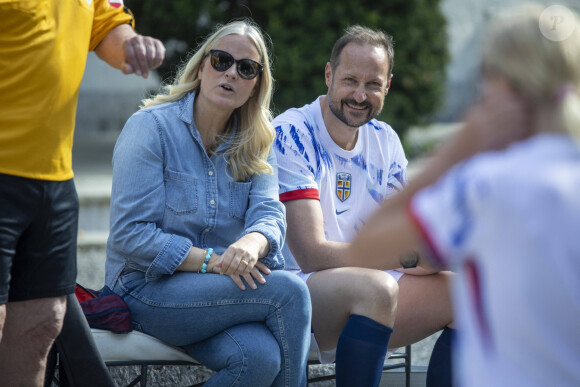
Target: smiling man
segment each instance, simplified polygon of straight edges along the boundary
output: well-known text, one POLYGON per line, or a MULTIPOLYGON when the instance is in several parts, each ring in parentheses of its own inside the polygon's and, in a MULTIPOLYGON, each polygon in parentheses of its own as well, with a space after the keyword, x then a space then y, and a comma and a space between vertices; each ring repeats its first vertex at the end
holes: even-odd
MULTIPOLYGON (((280 198, 286 205, 288 226, 284 254, 287 269, 295 271, 309 286, 313 307, 313 345, 317 346, 320 360, 325 363, 336 361, 337 386, 375 386, 379 383, 388 346, 399 347, 416 342, 451 324, 452 314, 447 286, 449 273, 430 273, 416 269, 384 271, 346 266, 344 258, 349 243, 371 213, 378 209, 383 201, 402 189, 407 184, 406 171, 407 162, 399 137, 389 125, 375 119, 381 111, 391 84, 394 52, 392 37, 382 32, 354 25, 335 43, 330 60, 326 65, 325 76, 328 93, 302 108, 288 110, 273 120, 277 135, 275 143, 279 167, 280 198)), ((443 368, 448 374, 449 362, 443 361, 443 368)))

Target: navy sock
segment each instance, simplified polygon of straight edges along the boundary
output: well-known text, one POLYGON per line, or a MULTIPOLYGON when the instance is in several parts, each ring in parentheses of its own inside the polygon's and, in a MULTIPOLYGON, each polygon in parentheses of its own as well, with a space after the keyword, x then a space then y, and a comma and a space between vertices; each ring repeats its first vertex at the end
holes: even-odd
POLYGON ((451 387, 453 378, 452 373, 452 342, 456 330, 445 327, 435 344, 431 355, 427 371, 426 380, 426 387, 451 387))
POLYGON ((339 338, 336 353, 336 387, 356 387, 378 386, 380 382, 388 344, 393 329, 364 316, 352 314, 339 338))

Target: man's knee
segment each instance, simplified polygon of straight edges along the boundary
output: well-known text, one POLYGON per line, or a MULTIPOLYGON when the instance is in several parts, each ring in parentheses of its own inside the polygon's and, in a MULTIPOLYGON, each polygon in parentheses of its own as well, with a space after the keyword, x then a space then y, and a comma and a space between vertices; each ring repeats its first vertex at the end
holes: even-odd
POLYGON ((382 281, 378 290, 380 299, 379 302, 381 302, 384 308, 388 311, 389 315, 395 316, 397 308, 398 303, 399 289, 397 281, 390 275, 386 273, 382 273, 389 277, 382 281))
POLYGON ((396 306, 399 293, 399 289, 397 281, 388 273, 381 271, 377 271, 368 276, 364 283, 365 287, 364 294, 366 294, 368 299, 385 306, 391 308, 396 306))
POLYGON ((380 322, 386 325, 393 326, 396 314, 398 302, 399 289, 397 281, 388 273, 381 271, 377 271, 367 277, 361 284, 359 290, 359 296, 360 300, 354 313, 364 315, 380 322))
POLYGON ((8 303, 6 313, 6 329, 4 335, 8 331, 20 339, 42 346, 49 346, 58 335, 61 330, 66 310, 66 297, 61 297, 37 299, 19 302, 8 303))
POLYGON ((59 297, 52 299, 48 299, 43 309, 43 314, 39 316, 39 322, 35 330, 39 335, 49 337, 52 341, 58 336, 61 331, 66 311, 66 297, 59 297))

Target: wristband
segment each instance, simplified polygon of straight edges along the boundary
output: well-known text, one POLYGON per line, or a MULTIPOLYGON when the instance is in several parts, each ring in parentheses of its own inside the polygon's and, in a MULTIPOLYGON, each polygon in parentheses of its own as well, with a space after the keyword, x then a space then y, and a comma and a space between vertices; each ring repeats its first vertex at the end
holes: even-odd
POLYGON ((206 255, 203 263, 201 267, 201 273, 206 273, 207 271, 207 266, 212 254, 213 254, 213 250, 212 248, 208 248, 206 251, 206 255))

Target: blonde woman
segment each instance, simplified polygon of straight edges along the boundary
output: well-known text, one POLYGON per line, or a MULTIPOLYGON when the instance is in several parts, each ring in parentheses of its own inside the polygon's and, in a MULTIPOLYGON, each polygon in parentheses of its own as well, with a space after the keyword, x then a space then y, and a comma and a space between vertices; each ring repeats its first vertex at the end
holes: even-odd
POLYGON ((580 384, 580 300, 580 240, 578 236, 580 223, 580 19, 573 13, 550 17, 551 10, 538 6, 524 6, 495 19, 486 35, 482 67, 486 86, 480 100, 467 115, 465 127, 456 137, 440 149, 423 173, 400 194, 389 200, 360 231, 350 250, 351 264, 381 268, 422 266, 454 269, 459 273, 453 288, 455 320, 458 327, 454 366, 457 386, 575 386, 580 384), (425 255, 400 260, 397 255, 418 244, 424 246, 425 255), (552 37, 555 20, 563 33, 552 37))
POLYGON ((144 106, 128 120, 116 145, 113 158, 113 186, 111 202, 111 230, 107 248, 106 285, 128 302, 135 328, 184 349, 203 364, 217 372, 205 385, 226 386, 302 386, 306 384, 306 364, 309 345, 311 308, 307 287, 299 279, 283 270, 282 248, 286 228, 284 208, 278 199, 277 164, 271 149, 273 134, 269 107, 273 84, 265 35, 250 21, 236 21, 219 27, 205 41, 181 69, 175 83, 167 87, 167 92, 144 101, 144 106))

